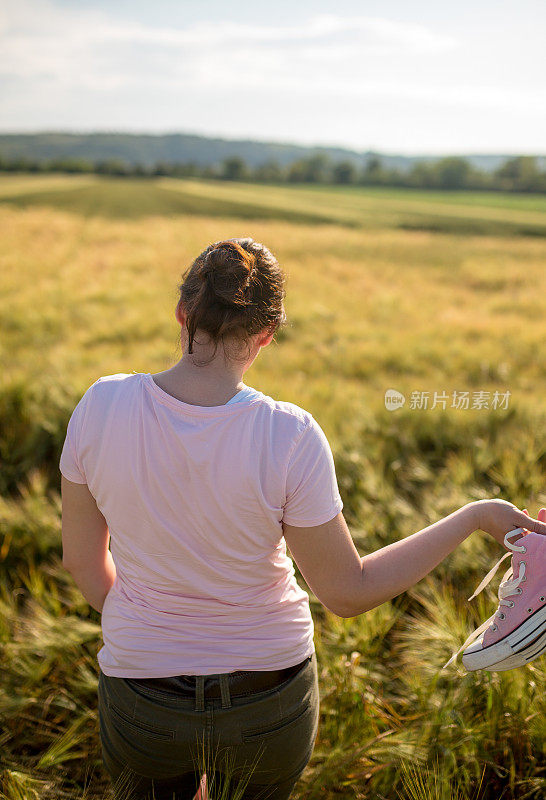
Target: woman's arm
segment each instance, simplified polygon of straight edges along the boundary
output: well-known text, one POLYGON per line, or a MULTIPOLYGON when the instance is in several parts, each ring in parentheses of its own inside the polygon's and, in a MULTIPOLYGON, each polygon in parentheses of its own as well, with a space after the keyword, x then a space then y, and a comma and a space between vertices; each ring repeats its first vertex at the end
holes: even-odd
POLYGON ((62 530, 63 564, 73 577, 75 582, 88 603, 98 612, 102 613, 104 601, 116 578, 116 569, 109 546, 110 536, 106 520, 98 508, 96 502, 87 485, 71 482, 62 474, 61 482, 62 504, 62 530))
POLYGON ((372 609, 397 596, 421 580, 474 531, 480 529, 489 533, 501 544, 507 531, 520 527, 546 535, 546 524, 530 517, 505 500, 482 500, 469 503, 441 520, 409 536, 362 557, 358 554, 342 512, 327 523, 311 527, 283 526, 286 542, 306 582, 322 604, 340 617, 353 617, 372 609))
POLYGON ((72 576, 76 585, 90 606, 95 609, 98 613, 102 614, 104 603, 108 594, 114 583, 116 578, 116 569, 111 552, 108 549, 103 562, 70 567, 64 567, 72 576))
POLYGON ((390 544, 361 558, 361 577, 359 586, 353 598, 353 613, 344 616, 356 616, 372 609, 397 596, 421 580, 477 528, 476 511, 473 503, 469 503, 437 522, 405 538, 390 544))

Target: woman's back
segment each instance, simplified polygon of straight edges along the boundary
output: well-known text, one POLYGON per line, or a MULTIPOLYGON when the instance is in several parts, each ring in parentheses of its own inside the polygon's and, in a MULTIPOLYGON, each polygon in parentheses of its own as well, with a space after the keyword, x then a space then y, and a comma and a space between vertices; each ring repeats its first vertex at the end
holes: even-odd
POLYGON ((270 670, 289 666, 313 653, 313 624, 307 594, 297 584, 291 559, 287 556, 281 521, 291 525, 317 525, 334 517, 342 509, 331 451, 323 432, 310 413, 291 403, 277 400, 248 387, 223 406, 193 406, 172 396, 159 387, 149 373, 104 375, 87 390, 71 417, 60 463, 61 470, 70 481, 87 483, 108 524, 117 577, 104 603, 102 622, 104 645, 97 657, 105 675, 124 677, 165 677, 182 673, 207 675, 238 670, 270 670))

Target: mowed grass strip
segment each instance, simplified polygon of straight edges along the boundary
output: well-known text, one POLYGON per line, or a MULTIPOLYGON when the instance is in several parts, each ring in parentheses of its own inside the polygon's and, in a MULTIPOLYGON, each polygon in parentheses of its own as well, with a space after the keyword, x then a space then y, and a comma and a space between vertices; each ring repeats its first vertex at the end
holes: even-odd
MULTIPOLYGON (((184 191, 203 197, 211 194, 244 202, 251 199, 273 207, 285 203, 295 210, 301 210, 310 204, 327 212, 340 221, 348 220, 354 222, 374 214, 388 221, 388 215, 414 215, 436 218, 445 216, 468 221, 492 221, 542 226, 546 225, 546 197, 539 195, 531 195, 485 192, 432 191, 428 192, 399 188, 311 185, 264 185, 235 182, 229 182, 184 180, 184 191)), ((170 178, 161 178, 162 184, 176 189, 181 182, 170 178)))
POLYGON ((226 197, 212 192, 202 195, 186 188, 184 181, 177 181, 172 185, 168 183, 164 186, 159 180, 131 178, 103 178, 95 176, 77 177, 56 178, 42 177, 41 182, 30 180, 27 188, 25 179, 18 182, 9 180, 4 187, 0 178, 0 203, 8 203, 17 207, 43 206, 76 213, 88 217, 96 216, 107 219, 133 219, 151 216, 182 216, 195 215, 213 217, 235 217, 247 219, 280 219, 296 223, 320 223, 327 224, 333 221, 330 216, 318 213, 311 208, 295 210, 278 205, 261 204, 257 198, 248 198, 240 201, 235 197, 226 197))

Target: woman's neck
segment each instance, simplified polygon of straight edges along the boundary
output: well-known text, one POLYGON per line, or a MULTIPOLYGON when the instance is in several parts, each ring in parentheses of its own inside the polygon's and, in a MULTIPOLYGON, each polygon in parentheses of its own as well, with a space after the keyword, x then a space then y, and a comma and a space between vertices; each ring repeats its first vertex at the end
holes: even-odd
POLYGON ((199 376, 186 368, 177 365, 162 372, 152 374, 152 378, 159 387, 175 398, 192 405, 207 406, 223 405, 245 387, 240 373, 219 375, 218 371, 206 373, 206 367, 192 369, 201 369, 199 376))

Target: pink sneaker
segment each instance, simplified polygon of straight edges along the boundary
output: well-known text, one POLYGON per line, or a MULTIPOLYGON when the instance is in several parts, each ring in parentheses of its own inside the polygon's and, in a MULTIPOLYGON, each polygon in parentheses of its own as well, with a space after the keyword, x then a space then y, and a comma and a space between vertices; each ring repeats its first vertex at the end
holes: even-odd
MULTIPOLYGON (((546 652, 546 536, 533 532, 524 533, 523 527, 507 532, 503 542, 513 553, 511 567, 504 575, 498 591, 499 606, 495 614, 479 626, 445 664, 442 670, 455 660, 463 649, 462 663, 468 671, 483 669, 491 671, 502 671, 525 665, 546 652), (510 543, 508 539, 523 533, 521 544, 510 543)), ((469 600, 473 599, 489 583, 501 562, 511 554, 507 552, 485 577, 469 600)))

